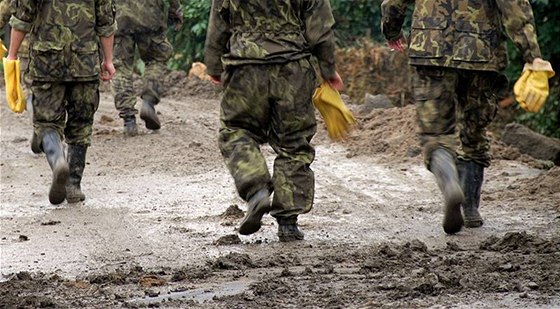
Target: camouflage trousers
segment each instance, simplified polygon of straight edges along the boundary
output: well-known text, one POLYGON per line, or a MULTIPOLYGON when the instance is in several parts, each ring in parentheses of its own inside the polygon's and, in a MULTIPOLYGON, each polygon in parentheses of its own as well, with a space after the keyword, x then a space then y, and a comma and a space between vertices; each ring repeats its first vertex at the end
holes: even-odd
POLYGON ((125 34, 116 36, 114 44, 114 65, 118 73, 115 76, 112 81, 113 90, 115 97, 115 106, 119 111, 119 115, 123 118, 137 114, 135 107, 137 96, 133 84, 133 72, 136 48, 138 48, 139 54, 141 59, 145 65, 143 88, 141 92, 141 97, 145 98, 148 96, 154 99, 156 104, 159 102, 163 91, 163 86, 162 79, 166 72, 166 62, 171 58, 173 51, 172 45, 168 41, 164 33, 137 33, 133 34, 125 34))
POLYGON ((420 142, 423 148, 425 164, 429 165, 431 154, 436 148, 445 148, 463 160, 476 162, 486 167, 490 166, 491 156, 489 150, 489 143, 485 130, 495 117, 498 107, 498 96, 507 85, 507 80, 504 75, 495 72, 483 71, 473 71, 439 67, 417 66, 413 79, 413 96, 416 106, 420 132, 420 142))
POLYGON ((316 153, 310 142, 316 131, 316 121, 311 98, 316 85, 316 74, 307 58, 283 64, 257 65, 245 65, 232 68, 225 73, 222 79, 225 87, 221 108, 219 138, 219 147, 234 181, 240 197, 247 201, 255 192, 266 188, 274 192, 271 215, 278 219, 289 219, 312 210, 314 194, 314 174, 310 167, 316 153), (260 144, 268 143, 276 153, 273 168, 273 176, 270 175, 265 158, 260 150, 260 144))
POLYGON ((65 139, 68 144, 89 146, 91 144, 92 128, 94 118, 94 114, 97 110, 99 103, 98 81, 84 82, 62 82, 58 83, 50 82, 40 82, 34 81, 31 86, 33 111, 33 123, 35 132, 41 141, 44 133, 44 132, 51 129, 56 131, 61 138, 61 141, 65 139))

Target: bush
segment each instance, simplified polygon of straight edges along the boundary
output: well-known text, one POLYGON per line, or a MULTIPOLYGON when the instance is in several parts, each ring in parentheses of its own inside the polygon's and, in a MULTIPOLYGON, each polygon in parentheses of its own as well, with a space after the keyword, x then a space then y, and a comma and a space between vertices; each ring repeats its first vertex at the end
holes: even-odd
POLYGON ((184 23, 181 29, 177 31, 169 28, 168 35, 169 39, 175 50, 175 54, 168 66, 172 69, 188 70, 193 62, 198 61, 202 61, 204 56, 204 46, 209 17, 211 6, 211 1, 207 0, 183 0, 182 5, 184 17, 184 23))

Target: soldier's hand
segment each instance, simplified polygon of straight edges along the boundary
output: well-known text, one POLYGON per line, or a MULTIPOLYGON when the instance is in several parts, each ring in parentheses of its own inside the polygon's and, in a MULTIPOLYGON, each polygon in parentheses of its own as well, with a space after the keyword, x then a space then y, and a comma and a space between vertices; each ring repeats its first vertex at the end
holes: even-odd
POLYGON ((101 72, 101 77, 100 75, 101 80, 106 81, 108 81, 112 79, 115 74, 116 71, 112 62, 104 62, 102 63, 101 72))
POLYGON ((221 77, 219 76, 210 76, 210 80, 212 83, 212 84, 216 85, 220 85, 221 83, 221 77))
POLYGON ((407 41, 405 36, 403 35, 405 34, 400 34, 402 35, 398 38, 392 41, 390 41, 386 44, 393 50, 395 50, 399 52, 404 52, 407 46, 407 41))
POLYGON ((333 89, 337 89, 335 90, 340 91, 343 89, 344 85, 343 81, 338 72, 335 72, 335 76, 327 80, 327 81, 333 89))
POLYGON ((176 11, 169 10, 168 15, 168 21, 169 23, 174 25, 174 30, 177 31, 182 27, 184 20, 182 9, 180 6, 176 11))

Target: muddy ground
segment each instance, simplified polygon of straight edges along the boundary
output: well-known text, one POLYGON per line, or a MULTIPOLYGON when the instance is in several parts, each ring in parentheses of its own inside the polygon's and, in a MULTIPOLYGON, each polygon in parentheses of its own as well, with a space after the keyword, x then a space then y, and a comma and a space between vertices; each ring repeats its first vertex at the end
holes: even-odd
MULTIPOLYGON (((560 308, 560 167, 529 158, 493 139, 495 161, 486 171, 481 210, 486 222, 481 229, 467 229, 451 237, 441 229, 442 199, 431 174, 424 168, 415 136, 414 110, 412 106, 360 113, 360 106, 351 106, 361 123, 346 142, 330 143, 321 124, 314 140, 318 157, 312 166, 316 175, 315 208, 299 218, 306 240, 293 243, 278 243, 275 221, 267 215, 262 230, 251 236, 238 236, 235 231, 245 208, 220 157, 216 141, 220 92, 206 83, 186 79, 183 73, 173 73, 166 78, 172 87, 158 108, 163 127, 157 134, 142 128, 140 135, 129 139, 121 134, 122 124, 114 108, 110 92, 103 92, 82 186, 88 198, 82 204, 50 206, 47 195, 51 172, 43 155, 34 155, 29 148, 31 129, 29 114, 12 114, 2 100, 0 123, 1 167, 0 250, 0 308, 146 308, 374 308, 378 307, 537 308, 560 308)), ((273 152, 267 145, 263 149, 272 164, 273 152)))

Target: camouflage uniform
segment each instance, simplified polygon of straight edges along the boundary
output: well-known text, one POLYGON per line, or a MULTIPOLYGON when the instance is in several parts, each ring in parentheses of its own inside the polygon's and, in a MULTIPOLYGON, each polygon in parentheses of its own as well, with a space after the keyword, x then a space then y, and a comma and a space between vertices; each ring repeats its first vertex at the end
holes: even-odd
POLYGON ((219 146, 228 168, 233 177, 240 197, 247 201, 257 192, 263 189, 274 191, 271 213, 281 224, 295 222, 297 215, 310 211, 313 205, 314 187, 314 174, 309 165, 314 161, 315 151, 310 142, 316 131, 316 122, 311 98, 317 83, 314 69, 309 61, 312 55, 317 57, 321 74, 326 79, 335 75, 333 34, 331 28, 334 22, 329 2, 325 0, 266 1, 214 0, 211 13, 205 51, 205 61, 209 76, 220 76, 225 89, 221 105, 219 146), (265 142, 269 143, 277 154, 274 164, 274 173, 271 177, 259 146, 265 142))
MULTIPOLYGON (((163 91, 162 79, 166 71, 166 63, 172 55, 173 49, 166 37, 167 21, 167 15, 165 11, 165 5, 163 0, 118 0, 117 5, 117 23, 124 26, 119 28, 115 36, 114 58, 115 68, 119 72, 112 81, 115 98, 115 104, 121 118, 134 117, 138 113, 135 108, 136 100, 136 93, 133 86, 133 72, 135 50, 137 46, 141 59, 145 62, 144 85, 141 94, 142 99, 148 97, 153 100, 155 105, 159 102, 163 91)), ((170 0, 169 5, 169 11, 177 11, 180 7, 179 0, 170 0)))
MULTIPOLYGON (((18 51, 18 57, 20 60, 20 68, 22 75, 22 80, 24 83, 24 92, 26 97, 28 98, 32 95, 28 92, 31 85, 31 81, 24 72, 27 70, 29 62, 29 41, 26 37, 22 42, 20 47, 18 51)), ((11 16, 15 10, 14 6, 15 2, 6 0, 0 0, 0 29, 3 29, 8 22, 11 16)))
POLYGON ((408 51, 411 65, 416 67, 416 75, 413 79, 413 96, 417 106, 425 157, 427 161, 432 151, 439 146, 455 152, 455 107, 457 103, 461 145, 457 152, 459 156, 486 166, 490 164, 489 146, 486 136, 486 127, 493 119, 497 110, 497 94, 508 84, 501 72, 507 67, 506 38, 503 27, 521 52, 525 61, 530 62, 541 55, 536 36, 532 10, 528 0, 484 0, 480 1, 464 0, 384 0, 382 4, 382 28, 385 36, 390 42, 400 36, 406 9, 411 4, 415 5, 412 20, 408 51))
POLYGON ((410 63, 416 70, 413 80, 413 95, 417 108, 417 117, 420 127, 420 140, 423 147, 425 164, 433 173, 445 199, 445 207, 443 227, 446 233, 452 234, 460 231, 461 227, 479 227, 484 223, 478 211, 484 168, 489 166, 491 161, 486 129, 496 115, 499 97, 507 90, 507 80, 501 72, 507 67, 506 38, 503 28, 524 56, 524 60, 528 63, 541 56, 537 40, 531 6, 527 0, 384 0, 382 4, 382 31, 389 42, 394 41, 402 36, 402 26, 408 5, 415 4, 408 47, 410 63))
POLYGON ((30 33, 30 61, 27 73, 32 80, 34 119, 35 132, 41 141, 44 131, 50 128, 55 130, 61 138, 64 134, 69 144, 89 145, 91 141, 93 118, 99 102, 98 87, 99 83, 100 63, 98 47, 98 36, 110 36, 115 30, 114 7, 111 0, 88 2, 71 0, 60 3, 56 2, 40 2, 29 0, 17 0, 15 14, 11 17, 10 25, 15 29, 30 33))

